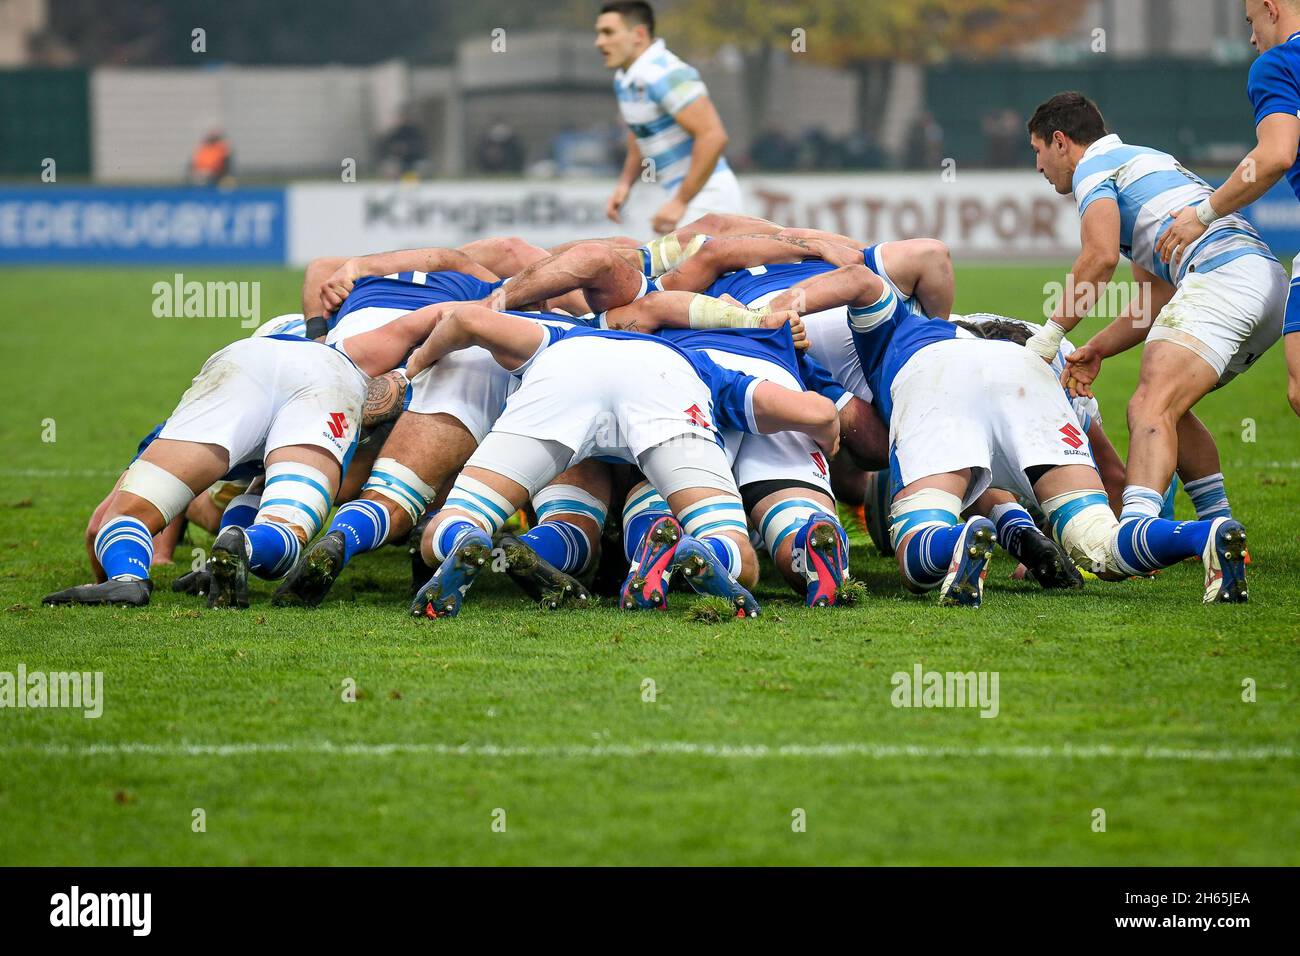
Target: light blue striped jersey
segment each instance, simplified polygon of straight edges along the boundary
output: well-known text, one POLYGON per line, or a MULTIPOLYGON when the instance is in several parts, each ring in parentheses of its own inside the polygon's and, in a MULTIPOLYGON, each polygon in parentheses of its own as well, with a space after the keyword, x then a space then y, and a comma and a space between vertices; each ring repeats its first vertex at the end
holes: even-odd
MULTIPOLYGON (((665 189, 671 191, 682 181, 690 166, 693 137, 675 121, 675 116, 684 108, 708 92, 698 72, 666 48, 663 39, 658 39, 625 70, 621 69, 615 73, 614 86, 622 117, 636 138, 642 158, 652 160, 656 180, 665 189)), ((730 169, 724 157, 719 157, 714 173, 730 169)))
POLYGON ((1206 182, 1182 166, 1174 157, 1151 148, 1124 144, 1114 133, 1094 142, 1085 152, 1074 174, 1074 193, 1081 217, 1096 200, 1109 199, 1118 202, 1121 219, 1121 250, 1124 255, 1154 275, 1177 286, 1188 272, 1208 272, 1241 256, 1255 254, 1277 261, 1252 225, 1240 214, 1231 214, 1214 223, 1199 241, 1185 251, 1174 272, 1155 252, 1156 243, 1171 223, 1170 217, 1186 207, 1197 205, 1214 192, 1206 182))
POLYGON ((262 337, 278 335, 289 335, 306 338, 306 322, 304 316, 300 313, 292 313, 274 317, 261 324, 252 332, 250 337, 262 337))

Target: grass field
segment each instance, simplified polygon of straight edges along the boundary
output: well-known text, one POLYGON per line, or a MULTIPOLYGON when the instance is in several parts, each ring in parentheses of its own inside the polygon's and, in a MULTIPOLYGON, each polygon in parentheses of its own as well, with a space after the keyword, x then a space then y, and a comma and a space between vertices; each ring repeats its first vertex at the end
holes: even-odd
MULTIPOLYGON (((1251 533, 1251 604, 1202 607, 1199 565, 1183 565, 1150 579, 1054 595, 1008 579, 1012 561, 995 556, 983 610, 959 612, 902 593, 894 566, 856 538, 852 567, 870 593, 858 607, 811 612, 770 577, 757 591, 765 613, 758 621, 706 624, 687 619, 683 597, 665 617, 604 610, 540 615, 506 585, 482 582, 456 621, 417 622, 405 617, 406 553, 393 547, 357 561, 320 611, 274 610, 260 581, 249 612, 211 612, 168 588, 209 537, 193 530, 145 610, 41 608, 42 594, 89 578, 81 537, 86 519, 147 430, 167 414, 206 355, 243 332, 235 319, 154 319, 151 286, 173 270, 0 271, 7 303, 1 371, 12 385, 0 415, 0 671, 103 671, 105 701, 99 720, 68 710, 0 710, 0 864, 1300 864, 1300 587, 1300 425, 1288 410, 1280 345, 1239 382, 1203 403, 1203 417, 1219 440, 1234 506, 1251 533), (1000 715, 982 720, 974 709, 895 709, 890 676, 920 663, 926 670, 1000 673, 1000 715), (343 701, 344 678, 356 680, 357 701, 343 701), (1244 679, 1255 681, 1257 701, 1242 702, 1244 679), (1106 832, 1093 832, 1094 809, 1105 810, 1106 832), (655 681, 656 701, 643 702, 644 679, 655 681), (792 828, 796 808, 806 813, 806 832, 792 828), (207 832, 191 829, 201 807, 207 832)), ((1063 267, 971 267, 958 272, 958 309, 1040 315, 1043 283, 1065 274, 1063 267)), ((288 271, 186 272, 186 279, 260 279, 263 316, 296 308, 297 277, 288 271)), ((1098 387, 1112 438, 1124 450, 1124 403, 1136 377, 1136 355, 1106 367, 1098 387)))

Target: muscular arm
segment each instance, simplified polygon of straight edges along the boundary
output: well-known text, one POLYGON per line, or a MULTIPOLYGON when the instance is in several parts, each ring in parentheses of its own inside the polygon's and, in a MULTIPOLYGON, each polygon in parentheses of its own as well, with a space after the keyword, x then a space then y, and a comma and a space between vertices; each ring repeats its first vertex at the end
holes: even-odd
POLYGON ((864 265, 858 264, 839 268, 798 283, 772 300, 769 305, 772 311, 792 310, 805 315, 841 306, 864 307, 877 303, 884 291, 884 281, 864 265))
POLYGON ((1095 335, 1089 342, 1066 357, 1067 364, 1062 376, 1062 384, 1075 395, 1093 396, 1092 386, 1100 372, 1101 363, 1107 358, 1125 351, 1145 340, 1155 319, 1168 303, 1175 292, 1173 286, 1134 263, 1133 273, 1142 295, 1128 303, 1123 313, 1095 335))
POLYGON ((664 328, 686 329, 691 328, 704 329, 778 327, 796 316, 788 313, 771 313, 750 311, 741 305, 693 292, 657 292, 648 295, 630 304, 609 310, 605 316, 606 325, 612 329, 652 333, 664 328))
POLYGON ((488 350, 498 364, 509 371, 517 370, 536 353, 547 333, 542 325, 520 317, 499 313, 478 304, 459 303, 444 311, 424 342, 412 355, 407 364, 408 375, 412 378, 451 352, 475 346, 488 350))
POLYGON ((1145 340, 1155 319, 1169 302, 1175 291, 1173 286, 1134 263, 1132 269, 1135 281, 1143 293, 1137 300, 1129 302, 1122 314, 1093 336, 1088 344, 1097 350, 1103 359, 1122 353, 1145 340))
POLYGON ((467 243, 457 249, 493 275, 505 278, 514 276, 530 265, 547 257, 550 253, 545 249, 534 245, 519 237, 492 237, 467 243))
POLYGON ((401 413, 405 397, 406 381, 400 372, 393 371, 372 379, 368 386, 363 406, 362 427, 369 428, 393 420, 401 413))
POLYGON ((761 381, 754 390, 753 399, 754 419, 760 433, 767 434, 787 430, 800 431, 812 437, 830 458, 838 451, 840 434, 838 413, 833 402, 817 393, 792 390, 768 381, 761 381))
MULTIPOLYGON (((1274 113, 1264 118, 1257 126, 1258 144, 1237 167, 1233 174, 1209 198, 1211 209, 1220 217, 1239 211, 1257 200, 1270 190, 1295 163, 1300 142, 1300 117, 1285 113, 1274 113)), ((1187 207, 1181 211, 1157 243, 1156 251, 1166 263, 1173 261, 1175 251, 1188 248, 1206 232, 1208 227, 1200 221, 1195 207, 1187 207)))
POLYGON ((676 193, 677 200, 685 207, 699 193, 711 176, 728 142, 728 134, 710 98, 706 96, 701 96, 679 111, 675 117, 676 121, 693 139, 690 166, 676 193))
POLYGON ((1083 214, 1081 225, 1082 250, 1067 278, 1064 291, 1050 321, 1026 343, 1026 347, 1049 363, 1055 360, 1062 338, 1090 312, 1099 298, 1101 289, 1113 276, 1120 258, 1121 222, 1118 203, 1112 198, 1101 198, 1092 202, 1083 214))
POLYGON ((660 284, 665 290, 682 291, 702 291, 718 278, 726 273, 762 265, 799 262, 806 258, 819 257, 838 266, 861 261, 861 253, 837 243, 816 239, 796 239, 750 235, 713 238, 677 267, 660 278, 660 284))
POLYGON ((321 286, 320 299, 328 312, 337 311, 357 280, 367 276, 381 276, 410 271, 434 272, 443 271, 461 272, 487 282, 495 281, 498 277, 458 249, 430 247, 379 253, 347 259, 321 286))

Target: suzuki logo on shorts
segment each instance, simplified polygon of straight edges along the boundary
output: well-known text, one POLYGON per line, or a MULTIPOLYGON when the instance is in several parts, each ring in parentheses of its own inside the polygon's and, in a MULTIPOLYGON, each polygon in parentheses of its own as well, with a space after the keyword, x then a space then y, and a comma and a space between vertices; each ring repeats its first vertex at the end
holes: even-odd
POLYGON ((697 404, 694 404, 684 411, 690 421, 700 427, 707 429, 711 427, 704 415, 697 404))
POLYGON ((1064 443, 1075 449, 1079 448, 1084 444, 1084 440, 1080 431, 1074 424, 1068 423, 1060 429, 1064 443))
POLYGON ((347 426, 346 415, 341 412, 335 412, 330 415, 328 425, 331 435, 336 439, 341 439, 345 432, 347 426))
POLYGON ((812 452, 811 456, 821 476, 824 478, 828 475, 828 467, 824 455, 820 452, 812 452))

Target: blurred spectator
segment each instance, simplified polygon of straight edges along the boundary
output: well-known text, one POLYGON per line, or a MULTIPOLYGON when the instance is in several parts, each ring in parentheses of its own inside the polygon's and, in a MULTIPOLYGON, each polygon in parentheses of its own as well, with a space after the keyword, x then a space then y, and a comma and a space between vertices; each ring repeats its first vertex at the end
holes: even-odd
POLYGON ((382 175, 391 179, 414 179, 428 172, 427 147, 424 132, 414 121, 408 108, 403 108, 399 114, 396 124, 381 137, 378 144, 379 165, 382 175))
POLYGON ((805 168, 824 170, 844 168, 844 152, 841 144, 826 129, 818 127, 807 130, 803 135, 803 158, 801 165, 805 168))
POLYGON ((862 129, 850 133, 844 140, 843 154, 845 168, 854 169, 881 169, 885 163, 884 153, 869 130, 862 129))
POLYGON ((985 115, 982 122, 982 126, 985 139, 985 161, 987 166, 994 168, 1009 168, 1021 165, 1027 149, 1022 121, 1014 109, 1004 108, 985 115))
POLYGON ((944 131, 932 114, 926 111, 918 115, 909 132, 906 149, 906 166, 916 169, 939 168, 943 159, 944 131))
POLYGON ((188 179, 194 185, 217 186, 230 180, 232 167, 232 151, 228 141, 222 131, 214 129, 197 145, 191 156, 188 179))
POLYGON ((756 169, 771 171, 786 171, 793 167, 796 155, 796 150, 794 145, 776 123, 768 122, 751 145, 749 156, 751 162, 756 169))
POLYGON ((502 120, 496 120, 479 141, 476 151, 476 163, 480 171, 494 173, 520 173, 524 166, 524 151, 522 142, 514 129, 502 120))

